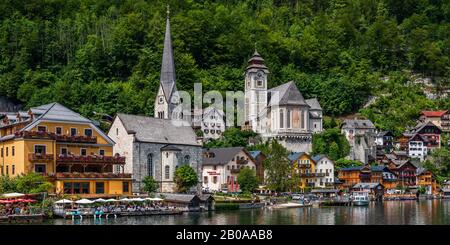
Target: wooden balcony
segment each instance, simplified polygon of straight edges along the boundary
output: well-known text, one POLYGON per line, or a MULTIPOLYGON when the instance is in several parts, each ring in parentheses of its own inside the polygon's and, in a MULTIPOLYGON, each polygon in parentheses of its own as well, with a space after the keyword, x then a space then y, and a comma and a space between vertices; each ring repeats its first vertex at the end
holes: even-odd
POLYGON ((54 139, 58 142, 77 143, 89 143, 96 144, 97 142, 97 137, 95 136, 77 136, 59 135, 54 135, 54 139))
POLYGON ((132 174, 128 173, 113 173, 109 172, 107 173, 87 172, 82 173, 74 172, 60 172, 55 175, 56 179, 131 179, 132 174))
POLYGON ((24 131, 22 132, 17 132, 15 133, 15 137, 27 139, 47 139, 56 140, 57 142, 76 143, 90 143, 94 144, 97 143, 97 137, 95 136, 78 136, 58 135, 54 133, 39 131, 24 131))
POLYGON ((56 160, 57 165, 58 164, 105 164, 124 165, 125 163, 125 157, 119 156, 120 155, 112 156, 90 155, 85 156, 73 155, 59 155, 56 160))
POLYGON ((233 174, 239 173, 240 171, 240 169, 238 168, 236 169, 232 169, 229 171, 233 174))
POLYGON ((300 173, 300 177, 324 177, 325 175, 325 173, 300 173))
POLYGON ((41 161, 50 161, 54 160, 54 154, 48 154, 34 153, 30 153, 28 156, 28 160, 32 162, 41 161))

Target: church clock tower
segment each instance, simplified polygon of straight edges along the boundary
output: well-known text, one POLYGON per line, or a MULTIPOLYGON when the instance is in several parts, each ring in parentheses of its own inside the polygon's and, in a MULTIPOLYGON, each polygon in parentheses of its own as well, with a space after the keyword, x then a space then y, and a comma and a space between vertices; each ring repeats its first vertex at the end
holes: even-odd
POLYGON ((267 79, 269 72, 268 68, 264 65, 264 60, 256 50, 248 63, 248 65, 245 71, 245 119, 249 124, 255 132, 257 125, 257 118, 260 113, 267 105, 267 79))

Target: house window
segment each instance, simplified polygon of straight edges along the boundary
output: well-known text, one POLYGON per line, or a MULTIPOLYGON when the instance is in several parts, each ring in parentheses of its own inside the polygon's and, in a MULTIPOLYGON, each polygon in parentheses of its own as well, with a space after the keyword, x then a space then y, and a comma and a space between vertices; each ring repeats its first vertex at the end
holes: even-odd
POLYGON ((1 148, 1 152, 0 156, 3 157, 4 152, 3 148, 1 148))
POLYGON ((57 127, 55 128, 55 132, 57 135, 61 135, 62 133, 62 128, 61 127, 57 127))
POLYGON ((46 171, 46 165, 44 164, 36 164, 35 167, 35 172, 38 173, 45 173, 46 171))
POLYGON ((153 178, 153 154, 148 154, 147 156, 147 160, 148 176, 152 176, 153 178))
POLYGON ((15 173, 15 165, 12 165, 12 175, 16 174, 15 173))
POLYGON ((92 129, 85 129, 84 132, 85 136, 92 137, 92 129))
POLYGON ((75 128, 71 128, 70 130, 70 134, 71 136, 75 136, 77 133, 77 129, 75 128))
POLYGON ((37 128, 38 132, 46 132, 47 131, 47 127, 45 126, 38 126, 37 128))
POLYGON ((105 150, 101 149, 99 151, 99 155, 104 156, 105 156, 105 150))
POLYGON ((116 135, 119 135, 119 130, 120 129, 116 128, 116 135))
POLYGON ((12 156, 15 156, 15 146, 12 146, 12 156))
POLYGON ((87 154, 87 149, 85 148, 81 148, 80 151, 80 155, 82 156, 86 156, 87 154))
POLYGON ((257 85, 258 87, 262 87, 263 85, 263 81, 262 80, 258 80, 257 83, 257 85))
POLYGON ((6 175, 9 175, 9 166, 7 164, 6 169, 6 175))
POLYGON ((230 170, 230 166, 228 164, 227 166, 227 170, 230 170))
POLYGON ((9 149, 10 148, 6 147, 6 156, 10 155, 9 154, 9 149))
POLYGON ((96 194, 104 194, 104 182, 96 182, 96 194))
POLYGON ((81 185, 81 194, 89 194, 89 182, 82 182, 81 185))
POLYGON ((61 148, 60 152, 61 150, 61 155, 67 155, 68 153, 68 152, 67 148, 61 148))
POLYGON ((35 145, 35 154, 46 154, 46 146, 44 145, 35 145))
POLYGON ((190 161, 190 155, 185 155, 184 159, 185 163, 189 163, 190 161))
POLYGON ((213 170, 217 170, 217 166, 213 166, 213 170))
POLYGON ((213 176, 213 183, 216 184, 217 182, 217 176, 213 176))
POLYGON ((208 177, 206 176, 204 176, 204 181, 203 179, 204 184, 207 184, 208 182, 208 177))
POLYGON ((124 181, 123 183, 122 181, 123 193, 128 193, 129 191, 129 182, 124 181))
POLYGON ((170 177, 170 167, 171 166, 167 165, 165 167, 165 179, 169 179, 170 177))

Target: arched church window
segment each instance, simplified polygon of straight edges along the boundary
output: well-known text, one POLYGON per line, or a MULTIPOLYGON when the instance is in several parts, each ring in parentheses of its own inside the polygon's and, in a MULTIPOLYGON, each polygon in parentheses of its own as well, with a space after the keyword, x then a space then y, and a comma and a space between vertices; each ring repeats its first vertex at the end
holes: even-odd
POLYGON ((150 153, 149 155, 148 153, 147 160, 148 176, 152 176, 153 178, 153 154, 150 153))
POLYGON ((287 128, 291 128, 291 111, 289 108, 287 111, 287 128))
POLYGON ((165 167, 165 179, 169 179, 170 177, 170 167, 171 166, 167 165, 165 167))
POLYGON ((280 109, 280 128, 284 128, 284 110, 280 109))

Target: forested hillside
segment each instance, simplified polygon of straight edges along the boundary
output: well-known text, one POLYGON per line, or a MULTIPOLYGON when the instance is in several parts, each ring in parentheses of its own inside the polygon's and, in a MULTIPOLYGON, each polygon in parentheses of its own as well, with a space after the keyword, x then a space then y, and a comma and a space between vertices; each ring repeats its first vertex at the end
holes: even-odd
POLYGON ((293 79, 306 98, 318 96, 327 116, 340 116, 360 112, 374 121, 379 127, 400 130, 413 121, 421 109, 450 108, 449 99, 427 100, 419 86, 407 84, 412 73, 428 76, 443 87, 449 85, 450 49, 450 0, 252 0, 204 1, 182 0, 165 1, 121 0, 1 0, 0 5, 0 94, 28 106, 58 101, 92 118, 94 111, 114 115, 117 111, 153 115, 153 102, 158 85, 166 14, 166 3, 170 2, 172 30, 177 73, 177 87, 182 90, 192 90, 194 81, 203 83, 204 91, 216 89, 221 91, 243 89, 243 70, 256 45, 271 71, 270 87, 293 79), (359 111, 370 95, 381 96, 371 107, 359 111))

